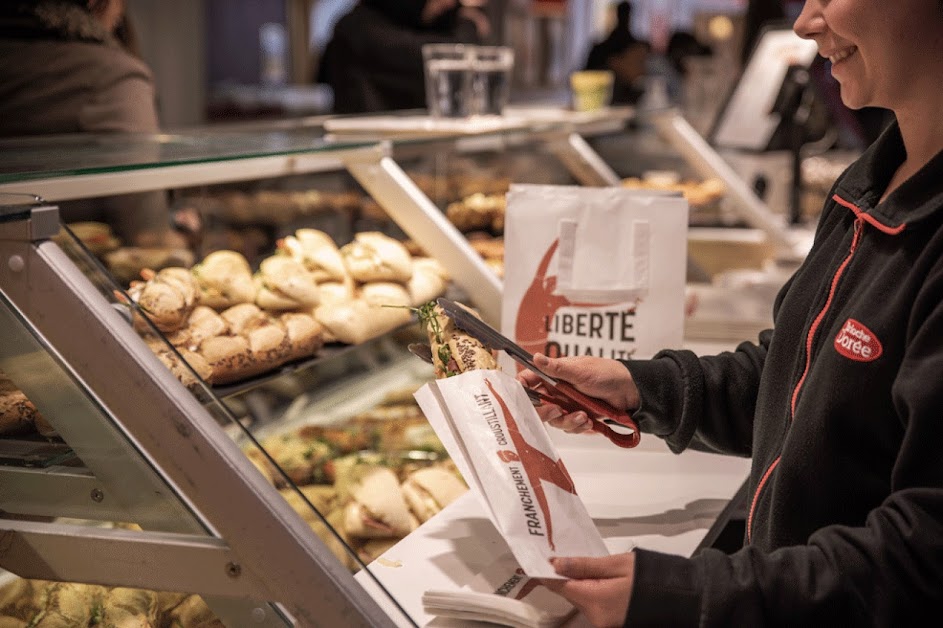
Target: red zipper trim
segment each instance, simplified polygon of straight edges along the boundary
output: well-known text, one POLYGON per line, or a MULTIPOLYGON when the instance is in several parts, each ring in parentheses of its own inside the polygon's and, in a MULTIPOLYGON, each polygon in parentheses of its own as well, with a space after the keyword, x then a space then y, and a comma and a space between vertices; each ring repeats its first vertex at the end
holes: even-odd
POLYGON ((896 235, 902 232, 906 227, 906 222, 896 227, 892 227, 885 225, 869 214, 861 210, 859 207, 835 194, 832 199, 839 204, 853 211, 856 217, 864 221, 873 226, 883 233, 891 235, 896 235))
MULTIPOLYGON (((810 369, 812 347, 815 335, 819 326, 830 308, 840 279, 855 253, 861 237, 863 223, 867 222, 885 233, 894 234, 900 233, 904 229, 905 225, 895 228, 888 227, 878 222, 855 205, 844 200, 836 194, 832 197, 837 203, 852 210, 856 217, 853 240, 848 254, 834 274, 826 302, 810 326, 806 340, 806 360, 803 372, 794 389, 790 404, 790 422, 794 417, 798 396, 810 369)), ((758 484, 753 496, 747 521, 747 534, 748 542, 752 541, 752 525, 755 509, 760 495, 774 469, 781 460, 778 456, 768 468, 758 484)))
POLYGON ((794 389, 791 401, 791 418, 794 417, 798 395, 808 374, 811 362, 811 351, 815 333, 831 306, 837 287, 838 282, 853 256, 859 242, 862 229, 862 220, 860 216, 856 219, 854 230, 854 237, 848 254, 833 276, 827 301, 810 326, 806 341, 806 361, 803 373, 794 389))
POLYGON ((755 512, 755 508, 762 489, 770 476, 780 461, 781 457, 777 457, 767 469, 758 485, 753 497, 750 508, 747 521, 747 526, 748 542, 752 540, 752 531, 753 517, 755 512))

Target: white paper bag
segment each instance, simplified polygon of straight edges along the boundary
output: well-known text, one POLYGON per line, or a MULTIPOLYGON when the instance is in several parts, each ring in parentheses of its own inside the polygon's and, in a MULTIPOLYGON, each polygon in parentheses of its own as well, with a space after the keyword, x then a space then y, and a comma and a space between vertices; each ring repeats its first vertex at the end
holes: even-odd
MULTIPOLYGON (((682 197, 620 188, 589 188, 572 186, 512 185, 507 200, 505 235, 505 273, 501 331, 529 352, 551 355, 590 355, 613 358, 646 358, 665 348, 680 347, 683 333, 688 214, 688 204, 682 197)), ((520 369, 505 355, 500 365, 511 373, 520 369)))
POLYGON ((576 492, 574 484, 523 387, 514 377, 498 370, 475 370, 456 376, 431 382, 414 393, 417 402, 470 487, 479 497, 522 568, 530 577, 559 578, 548 560, 554 556, 606 556, 608 552, 598 530, 576 492))
MULTIPOLYGON (((569 602, 526 575, 511 553, 499 557, 460 590, 427 590, 422 597, 424 609, 427 613, 440 617, 489 622, 519 628, 551 628, 561 625, 577 610, 569 602)), ((429 625, 439 625, 443 622, 433 621, 429 625)))

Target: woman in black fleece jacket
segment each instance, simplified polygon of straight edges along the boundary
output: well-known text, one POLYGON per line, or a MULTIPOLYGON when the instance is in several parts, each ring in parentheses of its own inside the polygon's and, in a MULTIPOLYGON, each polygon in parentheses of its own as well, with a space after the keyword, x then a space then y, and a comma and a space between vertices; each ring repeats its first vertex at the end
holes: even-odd
MULTIPOLYGON (((729 353, 699 358, 688 351, 665 351, 648 361, 621 362, 588 357, 534 358, 538 368, 632 413, 643 431, 662 437, 675 453, 691 447, 753 458, 745 547, 730 555, 708 548, 689 558, 642 550, 601 558, 562 557, 554 562, 557 572, 571 579, 545 583, 575 604, 597 626, 846 626, 853 625, 904 626, 932 624, 943 599, 943 105, 943 4, 941 0, 807 0, 794 30, 817 42, 820 54, 830 60, 845 103, 852 108, 875 106, 892 110, 897 120, 837 181, 822 214, 811 252, 774 301, 774 328, 729 353)), ((540 410, 550 425, 572 432, 588 431, 585 413, 564 415, 554 405, 540 410)), ((520 377, 533 386, 535 375, 525 372, 520 377)))

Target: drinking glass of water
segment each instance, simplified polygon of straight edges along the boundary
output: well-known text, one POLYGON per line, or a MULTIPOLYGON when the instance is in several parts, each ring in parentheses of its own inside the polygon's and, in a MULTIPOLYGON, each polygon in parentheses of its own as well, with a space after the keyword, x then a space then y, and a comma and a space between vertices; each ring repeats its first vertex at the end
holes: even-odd
POLYGON ((475 46, 463 44, 427 44, 422 47, 424 63, 427 106, 430 115, 434 117, 459 118, 470 116, 474 111, 473 84, 473 69, 475 62, 475 46))
POLYGON ((509 101, 512 71, 514 60, 514 53, 512 48, 505 46, 475 46, 475 59, 472 86, 475 102, 474 113, 482 115, 501 115, 509 101))

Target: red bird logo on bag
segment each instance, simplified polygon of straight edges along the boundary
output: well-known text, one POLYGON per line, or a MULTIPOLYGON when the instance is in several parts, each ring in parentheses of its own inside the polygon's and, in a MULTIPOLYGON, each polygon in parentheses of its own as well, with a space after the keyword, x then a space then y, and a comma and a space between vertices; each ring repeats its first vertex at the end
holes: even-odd
POLYGON ((498 452, 499 458, 505 462, 520 461, 543 516, 550 548, 554 549, 552 521, 548 499, 541 482, 548 481, 570 494, 577 495, 575 486, 562 461, 553 459, 526 441, 503 398, 498 394, 489 380, 485 380, 488 387, 501 409, 505 419, 509 436, 517 451, 502 450, 498 452))

